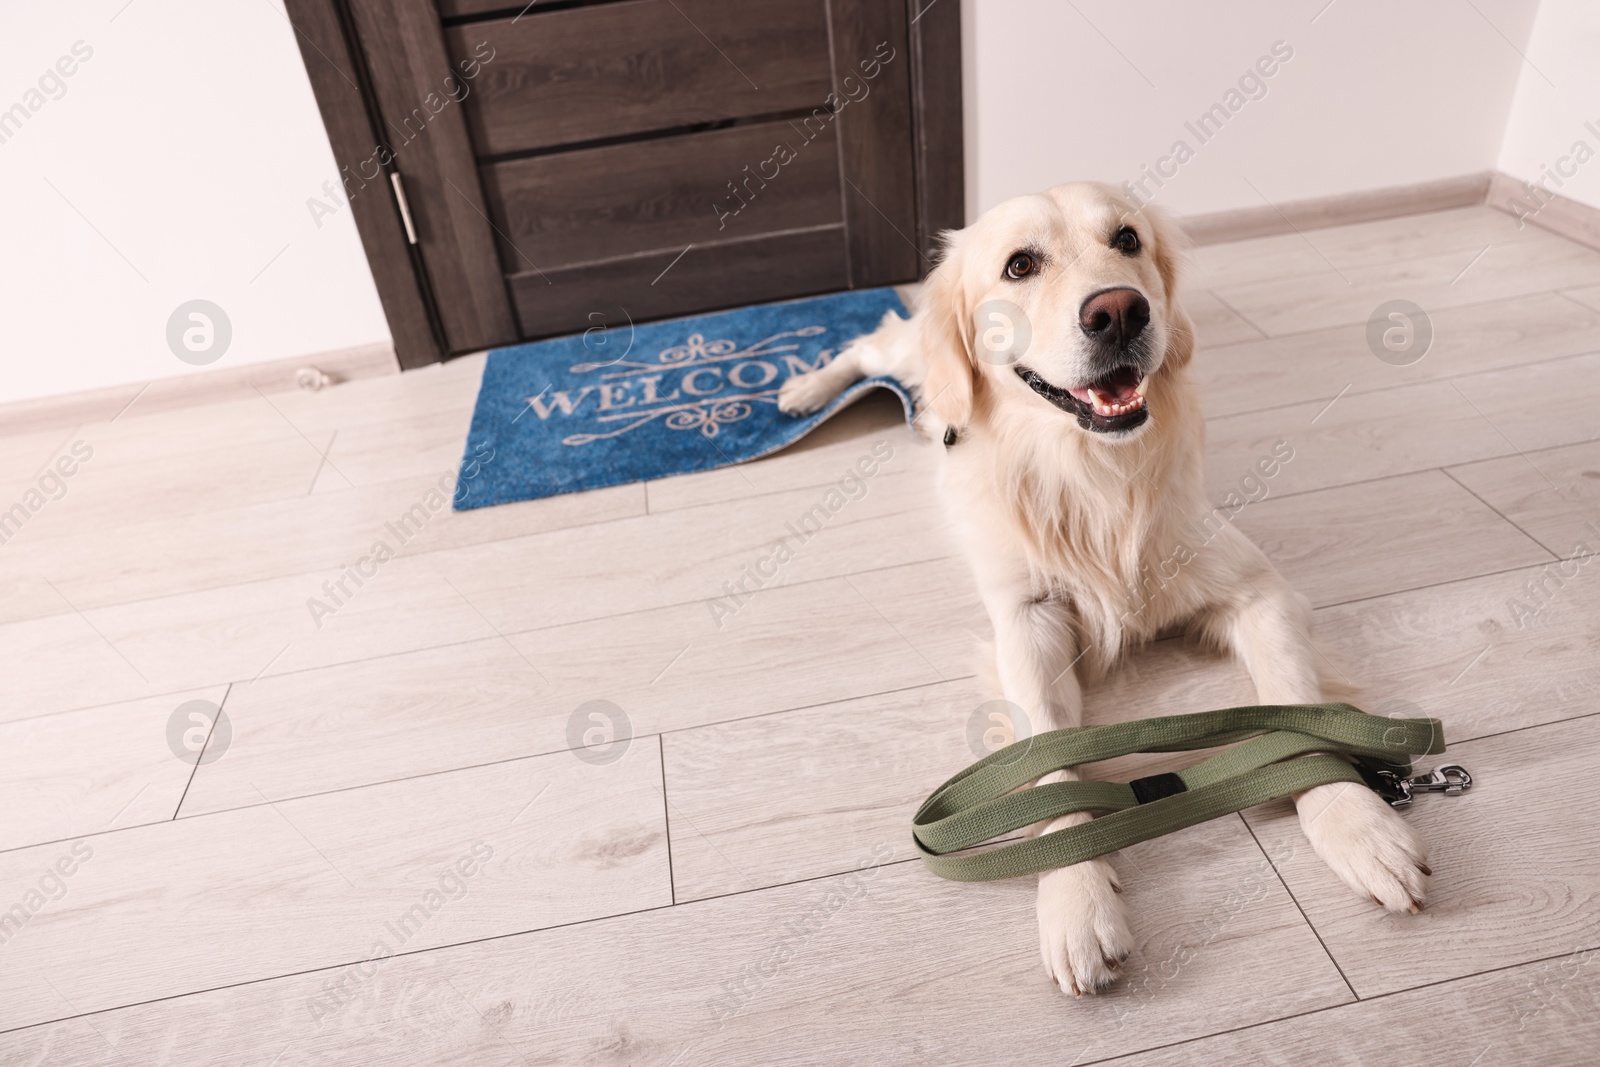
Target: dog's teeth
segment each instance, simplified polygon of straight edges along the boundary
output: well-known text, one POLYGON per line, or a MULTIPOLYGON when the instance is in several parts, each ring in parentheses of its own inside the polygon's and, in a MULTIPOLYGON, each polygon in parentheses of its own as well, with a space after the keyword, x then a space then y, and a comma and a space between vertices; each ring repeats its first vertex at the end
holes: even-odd
POLYGON ((1115 399, 1091 388, 1090 393, 1090 404, 1095 413, 1103 417, 1115 417, 1135 411, 1144 406, 1144 399, 1142 395, 1135 396, 1126 401, 1115 399))
POLYGON ((1149 376, 1145 376, 1135 387, 1135 391, 1141 398, 1145 396, 1149 380, 1149 376))

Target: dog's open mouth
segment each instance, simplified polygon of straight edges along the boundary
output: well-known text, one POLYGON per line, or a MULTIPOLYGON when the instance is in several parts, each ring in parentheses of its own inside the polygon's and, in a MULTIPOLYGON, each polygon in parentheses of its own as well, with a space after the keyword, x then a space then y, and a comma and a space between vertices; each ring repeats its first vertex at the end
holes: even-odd
POLYGON ((1144 393, 1148 380, 1139 369, 1130 365, 1125 365, 1084 386, 1064 389, 1053 385, 1028 368, 1019 364, 1015 369, 1024 382, 1038 394, 1059 408, 1075 416, 1082 428, 1102 433, 1130 430, 1142 424, 1149 417, 1144 393))

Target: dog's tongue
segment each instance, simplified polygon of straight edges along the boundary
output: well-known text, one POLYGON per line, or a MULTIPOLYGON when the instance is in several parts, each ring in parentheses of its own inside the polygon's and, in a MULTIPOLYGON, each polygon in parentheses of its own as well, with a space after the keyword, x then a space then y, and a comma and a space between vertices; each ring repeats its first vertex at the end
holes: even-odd
POLYGON ((1137 394, 1136 390, 1141 379, 1137 370, 1124 366, 1087 386, 1068 390, 1073 396, 1082 402, 1092 404, 1096 398, 1091 393, 1098 394, 1098 398, 1104 403, 1129 403, 1137 394))

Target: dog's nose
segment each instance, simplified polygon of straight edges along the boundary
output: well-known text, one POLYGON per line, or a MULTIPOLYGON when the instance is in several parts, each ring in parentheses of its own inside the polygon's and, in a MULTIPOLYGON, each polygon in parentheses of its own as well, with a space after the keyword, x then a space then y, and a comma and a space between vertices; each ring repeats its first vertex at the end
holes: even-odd
POLYGON ((1150 308, 1147 299, 1133 288, 1117 288, 1098 293, 1085 301, 1080 310, 1080 326, 1089 337, 1123 349, 1138 336, 1149 322, 1150 308))

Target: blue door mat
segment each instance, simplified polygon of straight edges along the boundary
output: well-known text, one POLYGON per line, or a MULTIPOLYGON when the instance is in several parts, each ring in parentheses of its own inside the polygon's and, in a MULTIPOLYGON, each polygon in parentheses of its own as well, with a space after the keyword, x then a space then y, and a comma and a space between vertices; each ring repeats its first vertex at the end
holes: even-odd
POLYGON ((881 288, 765 305, 638 326, 598 327, 577 335, 493 350, 488 354, 455 494, 456 511, 719 468, 769 455, 791 444, 871 389, 886 388, 898 395, 910 420, 914 401, 901 384, 883 377, 859 381, 815 414, 795 418, 777 409, 778 390, 791 377, 824 365, 852 339, 875 330, 887 311, 907 312, 893 288, 881 288))

